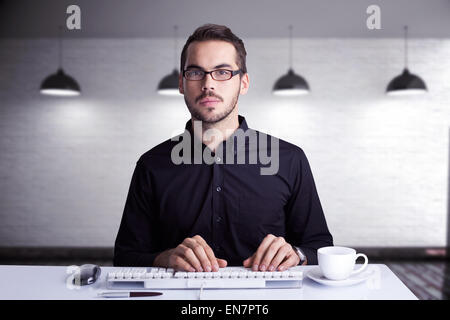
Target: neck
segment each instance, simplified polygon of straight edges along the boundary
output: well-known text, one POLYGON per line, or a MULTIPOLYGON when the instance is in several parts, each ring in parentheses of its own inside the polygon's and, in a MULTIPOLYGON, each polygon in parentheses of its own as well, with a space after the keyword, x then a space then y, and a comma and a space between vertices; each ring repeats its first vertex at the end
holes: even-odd
MULTIPOLYGON (((193 126, 194 130, 194 134, 211 150, 214 152, 219 144, 230 137, 239 126, 237 107, 226 117, 219 122, 211 123, 202 122, 201 129, 202 132, 200 133, 197 126, 193 126)), ((191 116, 192 123, 199 120, 191 116)))

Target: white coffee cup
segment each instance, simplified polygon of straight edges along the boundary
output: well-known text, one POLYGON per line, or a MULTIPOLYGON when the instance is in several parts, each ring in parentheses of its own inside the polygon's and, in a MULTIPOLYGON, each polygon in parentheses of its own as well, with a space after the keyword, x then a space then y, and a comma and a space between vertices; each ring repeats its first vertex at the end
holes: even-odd
POLYGON ((364 270, 368 264, 368 259, 366 255, 361 253, 356 253, 356 250, 348 247, 331 246, 318 249, 318 263, 323 275, 327 278, 333 280, 343 280, 364 270), (362 267, 356 270, 354 268, 356 261, 360 257, 364 257, 365 261, 362 267))

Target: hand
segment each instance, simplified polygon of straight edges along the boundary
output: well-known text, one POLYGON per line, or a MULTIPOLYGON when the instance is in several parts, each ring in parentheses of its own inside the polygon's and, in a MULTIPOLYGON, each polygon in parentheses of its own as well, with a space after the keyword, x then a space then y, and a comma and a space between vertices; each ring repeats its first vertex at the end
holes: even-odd
POLYGON ((270 233, 263 240, 255 253, 250 257, 243 261, 244 267, 251 267, 253 271, 276 271, 274 270, 282 271, 296 265, 300 262, 300 258, 291 245, 285 241, 284 237, 276 237, 270 233))
POLYGON ((226 267, 227 261, 222 259, 216 258, 211 248, 201 236, 197 235, 191 238, 187 238, 179 245, 175 248, 164 251, 155 258, 154 266, 166 267, 167 268, 172 268, 178 271, 192 271, 190 272, 199 271, 197 272, 205 271, 203 272, 217 271, 221 268, 226 267))

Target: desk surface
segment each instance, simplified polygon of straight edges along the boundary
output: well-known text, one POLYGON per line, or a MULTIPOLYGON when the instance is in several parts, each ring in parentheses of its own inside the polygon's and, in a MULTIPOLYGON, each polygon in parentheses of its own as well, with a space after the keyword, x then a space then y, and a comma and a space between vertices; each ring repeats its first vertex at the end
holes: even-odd
MULTIPOLYGON (((219 289, 204 289, 201 298, 205 300, 309 300, 323 299, 330 300, 339 299, 400 300, 418 300, 415 296, 396 276, 385 264, 371 264, 367 267, 373 269, 373 277, 365 282, 347 287, 330 287, 315 282, 306 276, 307 272, 318 266, 300 266, 296 267, 304 272, 303 287, 296 289, 219 289)), ((97 297, 97 292, 107 291, 105 280, 107 273, 112 271, 115 267, 102 267, 100 279, 94 284, 75 289, 71 288, 65 284, 68 277, 67 266, 24 266, 0 265, 0 300, 77 300, 106 299, 97 297)), ((136 299, 162 300, 166 299, 173 300, 198 300, 200 290, 154 290, 163 292, 163 296, 143 298, 131 298, 136 299)))

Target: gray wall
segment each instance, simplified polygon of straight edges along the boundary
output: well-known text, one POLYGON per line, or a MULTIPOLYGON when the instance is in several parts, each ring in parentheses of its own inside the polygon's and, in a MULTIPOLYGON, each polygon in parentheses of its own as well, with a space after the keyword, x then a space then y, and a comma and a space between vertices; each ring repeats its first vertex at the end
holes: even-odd
MULTIPOLYGON (((250 126, 296 144, 304 149, 310 161, 326 216, 336 244, 366 246, 444 246, 446 241, 447 192, 450 110, 448 103, 450 96, 450 39, 417 39, 410 42, 410 69, 426 81, 431 92, 423 97, 393 98, 384 95, 386 84, 402 70, 402 39, 294 39, 294 69, 308 80, 313 91, 310 96, 283 99, 271 95, 271 87, 277 78, 287 70, 287 39, 245 39, 251 85, 249 93, 239 99, 239 112, 246 117, 250 126)), ((83 96, 74 99, 39 96, 38 89, 41 80, 56 69, 54 40, 45 39, 35 40, 1 40, 0 63, 0 164, 0 243, 5 246, 113 246, 135 162, 141 154, 165 139, 181 132, 189 116, 182 97, 159 97, 155 91, 158 81, 173 68, 173 41, 169 39, 82 39, 65 41, 65 70, 77 79, 82 86, 83 96)))
POLYGON ((412 36, 426 38, 430 37, 445 38, 450 37, 450 0, 265 0, 107 0, 0 0, 0 37, 48 37, 57 35, 57 24, 65 25, 66 9, 70 4, 76 4, 80 6, 82 14, 82 31, 70 33, 72 37, 112 38, 165 38, 173 36, 173 24, 180 25, 179 36, 187 37, 199 24, 210 22, 228 25, 243 38, 274 38, 287 36, 287 24, 294 24, 295 34, 300 37, 337 37, 350 38, 359 37, 384 38, 401 36, 406 23, 412 27, 412 36), (367 7, 374 4, 381 8, 381 30, 373 31, 366 28, 367 7))
POLYGON ((159 80, 174 68, 172 26, 180 25, 178 50, 195 27, 204 22, 226 23, 243 39, 247 48, 251 90, 239 100, 239 112, 246 117, 250 127, 272 134, 302 147, 308 156, 328 222, 336 244, 360 246, 445 246, 446 242, 449 182, 450 70, 450 0, 346 1, 228 1, 104 1, 49 1, 0 1, 0 246, 113 246, 135 162, 141 154, 162 141, 181 132, 190 115, 181 97, 161 97, 154 92, 159 80), (66 6, 73 3, 81 4, 83 31, 64 32, 64 69, 78 80, 84 93, 78 98, 56 98, 41 96, 38 92, 40 82, 57 68, 56 26, 64 23, 66 6), (389 81, 401 72, 403 65, 402 27, 405 23, 410 25, 410 70, 423 78, 430 89, 426 96, 404 98, 384 96, 384 91, 389 81), (294 69, 308 80, 312 89, 311 95, 297 98, 274 97, 270 91, 276 79, 287 71, 288 45, 287 26, 294 24, 294 69), (379 4, 382 9, 382 30, 370 31, 365 28, 365 8, 370 4, 379 4), (231 10, 234 15, 222 14, 231 10))

